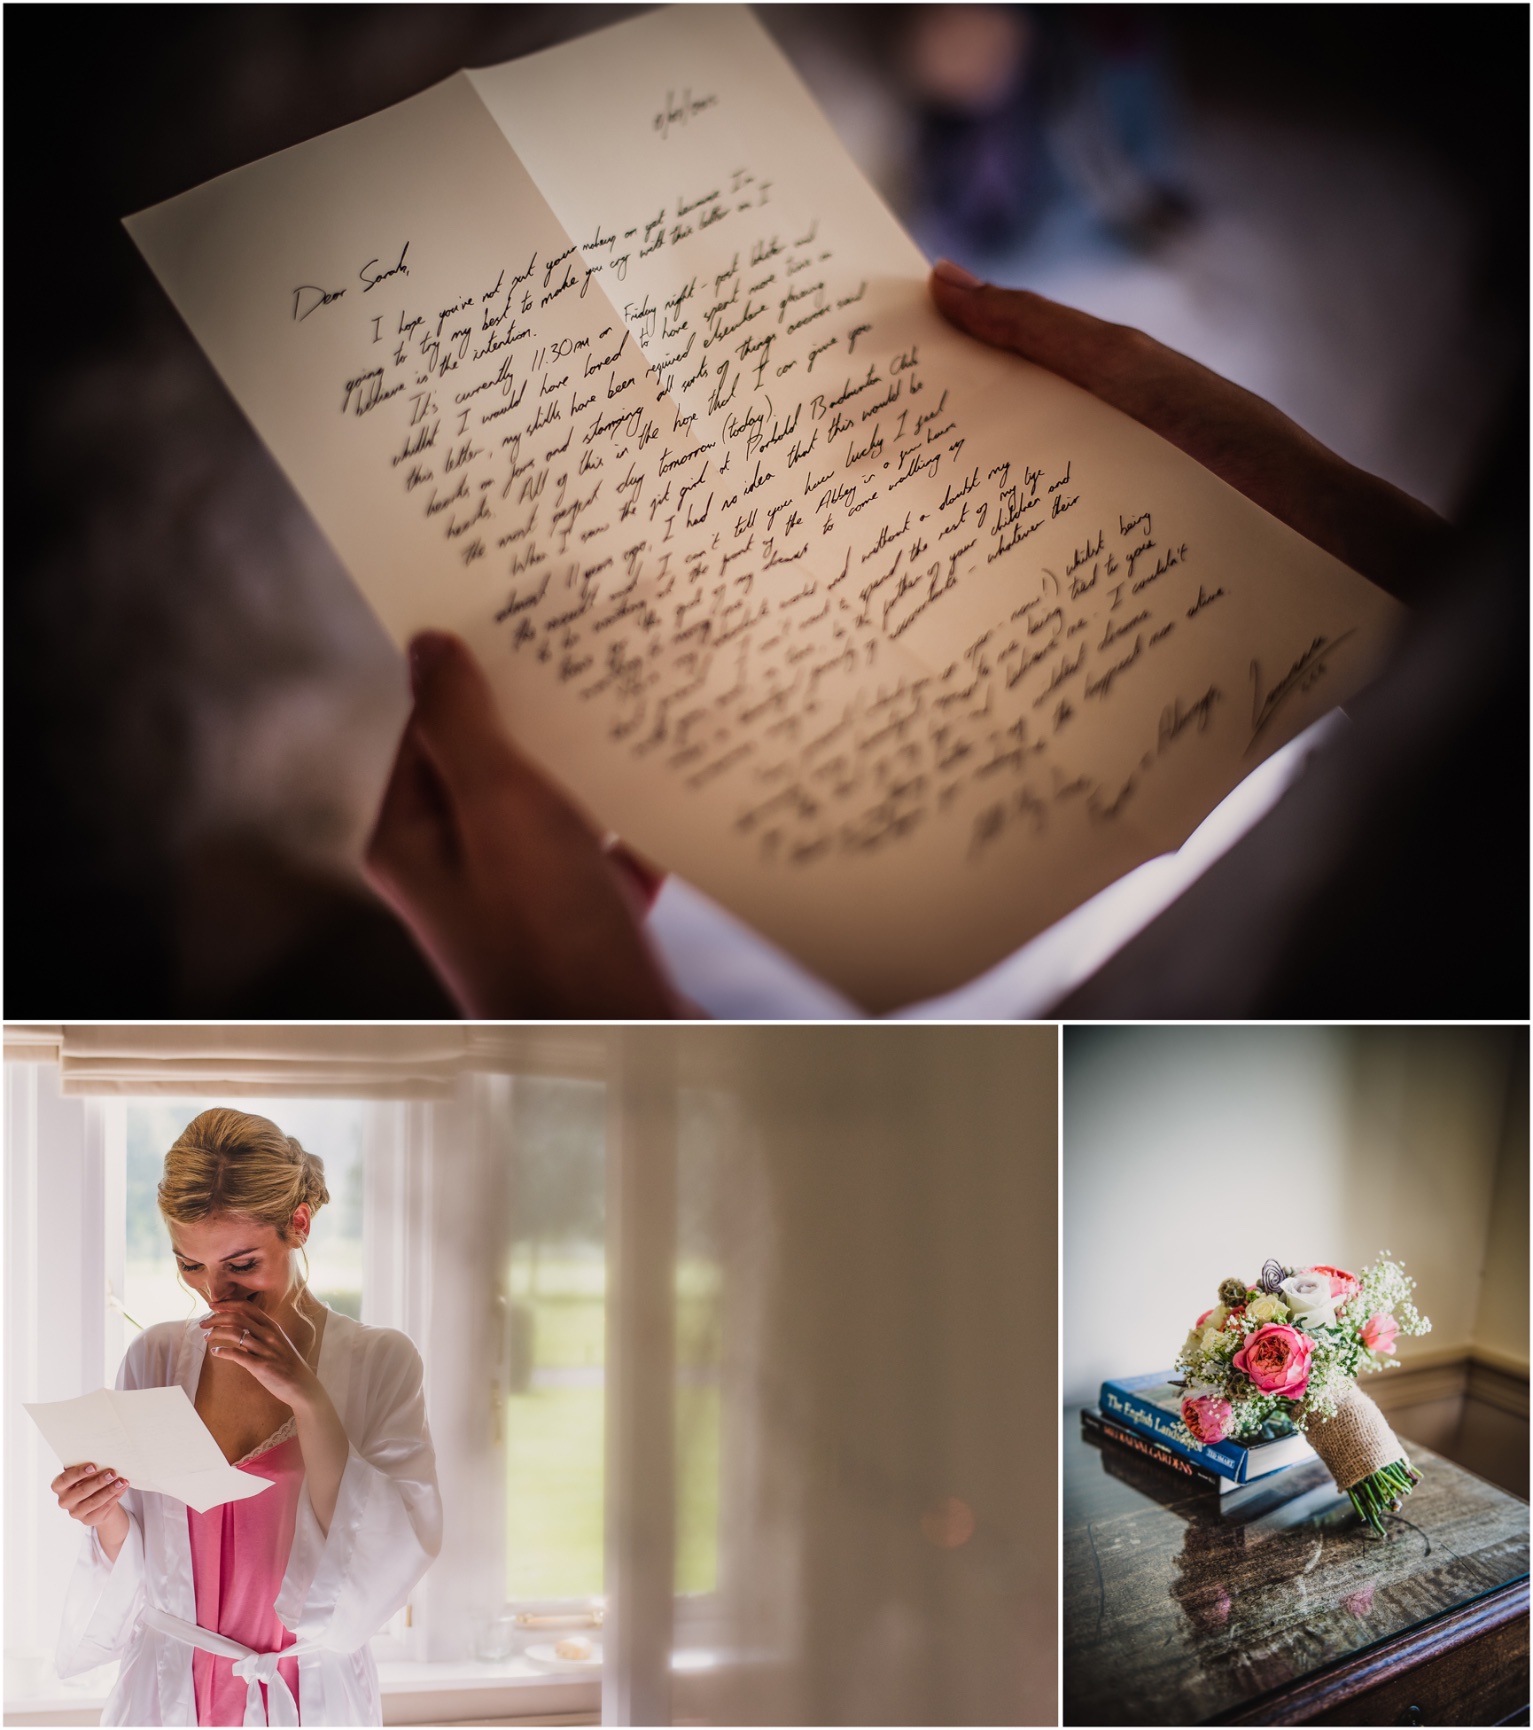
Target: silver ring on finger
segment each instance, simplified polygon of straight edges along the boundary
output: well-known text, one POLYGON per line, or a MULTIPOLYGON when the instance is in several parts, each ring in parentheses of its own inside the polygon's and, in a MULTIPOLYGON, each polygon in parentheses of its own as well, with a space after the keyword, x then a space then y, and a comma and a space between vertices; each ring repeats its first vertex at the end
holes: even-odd
POLYGON ((241 1349, 244 1349, 249 1336, 249 1329, 247 1328, 242 1331, 242 1333, 239 1344, 241 1349))

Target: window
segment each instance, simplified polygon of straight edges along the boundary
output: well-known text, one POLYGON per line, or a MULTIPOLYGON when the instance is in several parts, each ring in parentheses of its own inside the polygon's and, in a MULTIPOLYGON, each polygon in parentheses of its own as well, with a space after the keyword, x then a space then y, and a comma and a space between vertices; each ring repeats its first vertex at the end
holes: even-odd
POLYGON ((509 1330, 509 1386, 505 1403, 506 1591, 507 1601, 596 1598, 602 1593, 606 1283, 605 1230, 605 1088, 598 1083, 519 1077, 512 1082, 509 1147, 511 1215, 504 1290, 509 1330))

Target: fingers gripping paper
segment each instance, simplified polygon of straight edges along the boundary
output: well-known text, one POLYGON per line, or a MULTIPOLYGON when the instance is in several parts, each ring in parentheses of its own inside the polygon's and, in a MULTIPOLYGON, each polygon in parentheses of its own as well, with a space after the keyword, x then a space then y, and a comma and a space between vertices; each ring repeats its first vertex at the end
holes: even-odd
POLYGON ((427 625, 461 632, 484 660, 516 737, 608 827, 725 903, 871 1009, 957 986, 1136 864, 1179 843, 1262 758, 1362 685, 1380 663, 1401 609, 1380 591, 1126 417, 1048 373, 956 333, 928 305, 925 262, 857 171, 767 36, 743 8, 683 7, 651 14, 541 55, 448 80, 397 107, 227 176, 128 220, 133 238, 397 641, 427 625))
POLYGON ((135 1489, 171 1495, 199 1512, 258 1494, 269 1487, 269 1481, 229 1466, 215 1440, 180 1386, 132 1390, 99 1390, 72 1400, 26 1405, 27 1410, 64 1467, 89 1463, 118 1472, 135 1489))

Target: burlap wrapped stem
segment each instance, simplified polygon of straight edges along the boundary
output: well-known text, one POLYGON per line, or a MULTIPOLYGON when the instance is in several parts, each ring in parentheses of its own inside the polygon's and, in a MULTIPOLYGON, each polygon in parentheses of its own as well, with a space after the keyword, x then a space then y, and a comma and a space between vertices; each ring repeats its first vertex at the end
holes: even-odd
POLYGON ((1306 1433, 1313 1447, 1330 1472, 1338 1488, 1348 1493, 1360 1516, 1379 1533, 1383 1534, 1382 1512, 1399 1509, 1399 1501, 1420 1479, 1411 1468, 1403 1447, 1376 1404, 1354 1385, 1341 1401, 1334 1416, 1322 1422, 1310 1422, 1306 1433))

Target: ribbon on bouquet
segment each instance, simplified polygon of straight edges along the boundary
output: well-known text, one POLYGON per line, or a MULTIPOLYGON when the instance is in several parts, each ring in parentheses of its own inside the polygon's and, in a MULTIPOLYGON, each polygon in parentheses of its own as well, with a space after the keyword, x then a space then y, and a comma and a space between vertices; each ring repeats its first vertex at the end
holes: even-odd
POLYGON ((296 1727, 300 1724, 297 1703, 277 1667, 281 1659, 296 1658, 315 1648, 312 1643, 300 1641, 277 1652, 258 1653, 236 1641, 151 1606, 142 1612, 143 1623, 152 1629, 214 1655, 233 1659, 233 1675, 246 1682, 247 1694, 243 1726, 265 1726, 296 1727), (268 1690, 264 1703, 261 1690, 263 1682, 268 1690))

